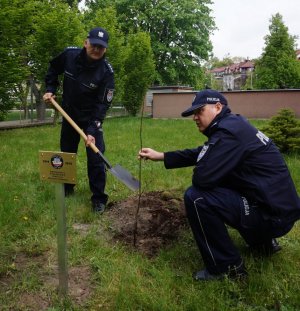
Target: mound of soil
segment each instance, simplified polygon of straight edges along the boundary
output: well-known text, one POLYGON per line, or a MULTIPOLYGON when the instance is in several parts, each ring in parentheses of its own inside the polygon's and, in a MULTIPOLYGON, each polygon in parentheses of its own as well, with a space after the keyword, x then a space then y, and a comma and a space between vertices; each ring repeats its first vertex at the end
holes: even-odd
POLYGON ((110 209, 106 212, 112 223, 113 235, 115 239, 135 248, 135 249, 149 257, 156 256, 160 249, 167 246, 178 238, 181 229, 187 225, 184 210, 184 206, 183 199, 178 197, 175 193, 164 191, 152 192, 145 193, 140 196, 134 196, 120 202, 110 204, 110 209))

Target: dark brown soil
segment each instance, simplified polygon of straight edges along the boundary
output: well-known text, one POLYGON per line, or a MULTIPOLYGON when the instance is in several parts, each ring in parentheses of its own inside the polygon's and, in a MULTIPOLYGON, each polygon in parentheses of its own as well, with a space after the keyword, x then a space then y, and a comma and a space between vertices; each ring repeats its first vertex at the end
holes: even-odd
POLYGON ((127 245, 133 247, 142 253, 149 257, 155 256, 161 248, 165 247, 177 239, 181 229, 186 225, 186 220, 184 212, 184 206, 182 198, 172 192, 162 191, 160 192, 151 192, 142 194, 139 201, 139 196, 131 197, 123 201, 111 204, 110 208, 107 213, 112 222, 113 231, 115 239, 123 242, 127 245))

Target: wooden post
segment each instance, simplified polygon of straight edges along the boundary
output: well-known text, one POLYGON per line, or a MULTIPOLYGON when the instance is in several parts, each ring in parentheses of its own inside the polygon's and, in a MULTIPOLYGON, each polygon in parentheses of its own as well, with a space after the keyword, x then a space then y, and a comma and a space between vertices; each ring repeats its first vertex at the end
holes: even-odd
POLYGON ((57 220, 57 236, 58 258, 59 280, 59 295, 64 298, 68 292, 68 277, 67 254, 67 236, 66 215, 65 200, 64 187, 64 183, 56 183, 56 198, 57 220))

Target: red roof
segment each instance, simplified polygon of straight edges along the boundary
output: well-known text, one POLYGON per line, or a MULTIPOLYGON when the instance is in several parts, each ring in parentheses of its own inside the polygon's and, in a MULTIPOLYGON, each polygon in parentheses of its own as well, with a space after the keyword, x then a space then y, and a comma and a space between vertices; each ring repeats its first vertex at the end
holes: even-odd
POLYGON ((254 62, 250 61, 251 60, 247 60, 243 63, 240 63, 240 67, 243 68, 253 68, 254 66, 254 62))
POLYGON ((237 72, 241 69, 245 69, 254 68, 254 62, 253 62, 250 60, 245 60, 244 62, 236 63, 227 66, 219 67, 215 68, 210 71, 210 72, 215 73, 220 73, 224 72, 229 73, 237 72))
POLYGON ((211 72, 216 73, 226 71, 224 70, 228 67, 222 66, 224 67, 220 67, 212 69, 211 72))

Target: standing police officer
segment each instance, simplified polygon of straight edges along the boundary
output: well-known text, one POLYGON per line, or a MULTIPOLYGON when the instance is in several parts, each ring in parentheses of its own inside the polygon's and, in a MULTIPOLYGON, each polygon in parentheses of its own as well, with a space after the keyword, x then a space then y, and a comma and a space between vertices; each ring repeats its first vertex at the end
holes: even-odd
MULTIPOLYGON (((108 45, 109 35, 105 29, 98 27, 93 29, 89 32, 83 48, 68 48, 56 57, 50 61, 50 65, 45 79, 46 87, 46 92, 42 98, 47 102, 54 95, 59 84, 58 75, 64 74, 63 87, 63 95, 62 106, 69 115, 87 135, 86 147, 92 142, 95 144, 100 151, 104 154, 105 148, 102 125, 108 109, 112 101, 114 88, 114 76, 112 67, 106 59, 105 54, 108 45)), ((89 183, 92 194, 91 198, 93 211, 98 212, 103 212, 108 199, 105 189, 106 177, 105 166, 101 159, 88 147, 86 148, 89 183)), ((61 131, 60 145, 63 152, 77 153, 80 136, 65 119, 63 119, 61 131)), ((75 185, 65 184, 65 195, 73 194, 75 185)))
POLYGON ((300 218, 300 201, 288 169, 278 149, 268 137, 248 123, 245 118, 239 115, 232 114, 225 97, 216 91, 212 90, 204 90, 197 93, 191 107, 182 113, 184 117, 192 115, 195 122, 200 132, 207 136, 208 140, 204 145, 197 148, 163 153, 149 148, 143 148, 139 153, 139 157, 156 161, 164 161, 165 168, 174 168, 194 166, 192 185, 186 192, 184 198, 187 216, 195 239, 206 267, 193 275, 195 280, 205 280, 218 279, 227 276, 231 278, 245 277, 247 273, 244 263, 237 249, 234 245, 228 233, 226 225, 236 229, 252 249, 262 250, 269 255, 281 249, 275 238, 285 235, 292 229, 294 222, 300 218))

